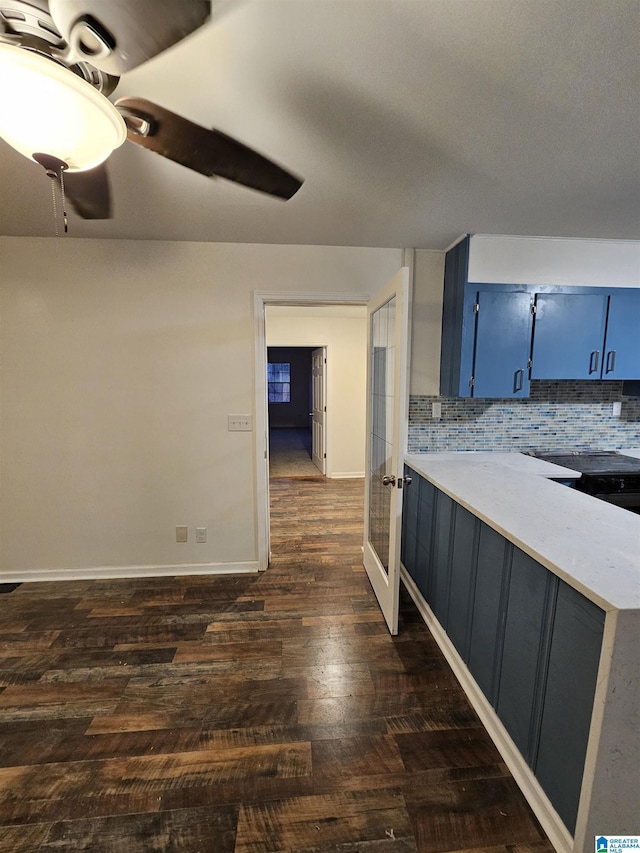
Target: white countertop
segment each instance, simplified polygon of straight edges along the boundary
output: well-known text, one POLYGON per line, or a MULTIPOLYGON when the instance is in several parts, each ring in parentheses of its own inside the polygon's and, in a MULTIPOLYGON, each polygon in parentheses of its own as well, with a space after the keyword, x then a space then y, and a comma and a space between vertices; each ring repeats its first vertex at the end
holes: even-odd
POLYGON ((575 472, 519 453, 466 452, 407 454, 406 463, 440 489, 605 610, 634 610, 640 608, 640 516, 552 481, 548 478, 568 479, 580 476, 575 472))

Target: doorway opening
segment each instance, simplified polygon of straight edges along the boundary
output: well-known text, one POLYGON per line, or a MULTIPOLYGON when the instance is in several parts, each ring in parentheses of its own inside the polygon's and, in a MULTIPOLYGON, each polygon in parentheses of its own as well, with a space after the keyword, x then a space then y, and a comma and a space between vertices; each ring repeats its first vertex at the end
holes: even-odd
POLYGON ((324 386, 321 379, 317 381, 317 363, 326 364, 326 348, 267 346, 267 388, 269 443, 269 479, 284 477, 322 477, 325 473, 326 452, 324 446, 323 423, 325 411, 324 386))
POLYGON ((284 358, 283 350, 305 350, 316 357, 316 367, 326 358, 323 386, 324 402, 319 411, 313 412, 313 374, 319 371, 312 366, 307 402, 305 431, 297 437, 310 464, 309 477, 323 481, 322 462, 326 479, 363 478, 365 473, 366 437, 367 309, 363 295, 335 294, 293 294, 254 293, 255 338, 256 430, 257 481, 256 486, 259 511, 257 528, 259 564, 261 569, 267 569, 270 553, 270 479, 273 475, 279 439, 296 439, 287 426, 288 436, 274 432, 273 411, 278 408, 286 412, 283 404, 269 406, 269 381, 273 382, 272 391, 286 396, 287 371, 272 367, 270 379, 268 364, 289 365, 289 384, 293 361, 284 358), (309 425, 312 439, 311 453, 315 458, 315 466, 308 455, 309 425))

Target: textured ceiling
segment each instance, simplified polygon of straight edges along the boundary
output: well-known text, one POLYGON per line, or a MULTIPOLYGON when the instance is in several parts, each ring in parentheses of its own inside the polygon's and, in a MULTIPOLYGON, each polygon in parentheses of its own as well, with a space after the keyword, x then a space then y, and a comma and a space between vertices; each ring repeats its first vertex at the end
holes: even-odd
MULTIPOLYGON (((122 77, 116 96, 138 94, 200 123, 221 129, 305 177, 304 187, 286 204, 221 180, 210 180, 127 143, 109 159, 115 211, 114 220, 86 222, 70 213, 70 236, 117 238, 443 248, 464 232, 638 239, 640 223, 639 84, 640 3, 636 0, 253 0, 237 7, 170 50, 122 77)), ((54 233, 50 185, 42 170, 0 141, 0 234, 49 236, 54 233)))

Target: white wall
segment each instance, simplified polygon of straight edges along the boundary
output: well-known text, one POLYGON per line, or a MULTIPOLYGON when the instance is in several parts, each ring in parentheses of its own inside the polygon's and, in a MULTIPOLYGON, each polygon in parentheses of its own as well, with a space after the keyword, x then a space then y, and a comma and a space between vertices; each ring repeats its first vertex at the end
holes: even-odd
POLYGON ((266 306, 266 337, 268 346, 327 346, 327 477, 365 476, 367 332, 366 306, 357 306, 308 308, 283 306, 266 306))
POLYGON ((414 257, 414 271, 412 309, 412 339, 410 369, 410 394, 419 395, 438 395, 440 366, 445 252, 416 250, 414 257))
POLYGON ((481 283, 550 284, 569 286, 640 287, 640 242, 633 241, 521 237, 490 235, 472 235, 471 240, 469 266, 469 281, 481 283))
POLYGON ((108 566, 107 574, 208 570, 217 566, 254 568, 257 554, 254 441, 251 433, 227 432, 227 413, 254 412, 252 290, 372 293, 400 268, 402 251, 332 247, 176 243, 67 239, 0 238, 1 395, 0 460, 2 473, 0 574, 3 580, 48 577, 93 576, 108 566), (189 525, 189 543, 175 543, 175 525, 189 525), (208 526, 208 543, 195 545, 195 526, 208 526))

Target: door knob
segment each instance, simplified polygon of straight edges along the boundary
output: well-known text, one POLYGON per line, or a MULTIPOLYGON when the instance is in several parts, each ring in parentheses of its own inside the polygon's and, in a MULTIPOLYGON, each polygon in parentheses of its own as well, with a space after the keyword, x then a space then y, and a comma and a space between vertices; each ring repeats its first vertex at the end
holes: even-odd
POLYGON ((382 479, 382 483, 386 486, 391 485, 395 485, 396 481, 396 479, 394 475, 389 476, 385 475, 382 479))

